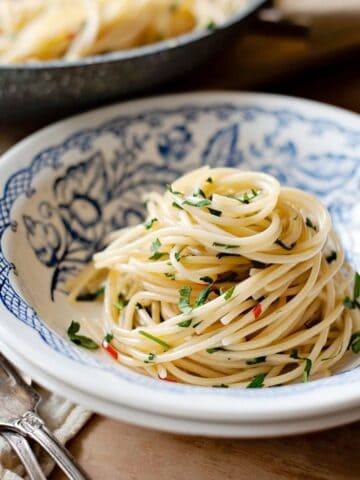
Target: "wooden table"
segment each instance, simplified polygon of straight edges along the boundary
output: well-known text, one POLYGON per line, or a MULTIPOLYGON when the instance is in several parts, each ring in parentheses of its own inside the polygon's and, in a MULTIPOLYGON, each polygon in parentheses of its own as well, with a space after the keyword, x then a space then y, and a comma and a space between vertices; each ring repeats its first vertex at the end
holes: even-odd
MULTIPOLYGON (((108 479, 123 480, 273 480, 335 480, 360 478, 360 423, 354 424, 325 432, 289 438, 260 440, 227 440, 180 436, 162 433, 132 426, 103 417, 95 416, 68 447, 94 480, 108 479)), ((325 44, 315 46, 301 39, 290 39, 252 35, 230 47, 225 54, 210 62, 191 76, 161 89, 161 92, 211 88, 261 90, 301 96, 326 102, 360 112, 360 66, 355 61, 354 53, 344 49, 349 42, 338 42, 330 48, 325 44)), ((0 125, 0 152, 5 150, 22 137, 47 123, 49 119, 35 119, 20 125, 0 125)), ((65 477, 57 471, 52 476, 52 480, 59 480, 65 477)))

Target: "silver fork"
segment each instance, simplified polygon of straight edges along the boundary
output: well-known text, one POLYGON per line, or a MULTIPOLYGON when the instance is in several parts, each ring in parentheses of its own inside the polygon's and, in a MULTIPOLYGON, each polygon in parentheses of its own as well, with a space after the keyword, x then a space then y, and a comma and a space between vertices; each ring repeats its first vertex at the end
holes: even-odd
MULTIPOLYGON (((0 430, 7 431, 11 431, 31 438, 37 441, 48 453, 71 480, 90 480, 87 475, 71 456, 69 452, 62 446, 48 429, 43 421, 36 413, 36 409, 40 400, 40 396, 31 386, 27 385, 21 377, 1 353, 0 356, 0 430)), ((40 480, 42 477, 36 477, 40 480)))
POLYGON ((16 453, 21 461, 30 479, 31 480, 47 480, 28 442, 25 437, 18 433, 11 431, 4 431, 0 433, 7 441, 16 453))

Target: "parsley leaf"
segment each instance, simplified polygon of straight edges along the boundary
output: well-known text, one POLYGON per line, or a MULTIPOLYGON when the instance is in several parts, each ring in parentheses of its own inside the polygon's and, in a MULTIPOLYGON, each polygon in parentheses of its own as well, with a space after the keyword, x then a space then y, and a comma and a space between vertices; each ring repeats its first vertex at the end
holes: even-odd
POLYGON ((139 330, 139 334, 157 343, 162 346, 167 350, 171 348, 171 347, 168 343, 157 337, 152 335, 147 332, 143 330, 139 330))
POLYGON ((212 177, 208 177, 206 180, 206 182, 211 183, 213 183, 213 181, 212 177))
POLYGON ((229 388, 229 385, 225 384, 221 383, 223 384, 214 385, 211 387, 216 388, 229 388))
POLYGON ((265 362, 266 360, 266 356, 259 356, 261 357, 257 357, 251 360, 246 361, 246 364, 249 365, 254 365, 265 362))
POLYGON ((246 388, 260 388, 264 387, 264 382, 263 384, 266 374, 267 373, 262 373, 253 377, 252 381, 248 384, 246 388))
POLYGON ((251 194, 250 194, 247 192, 245 192, 243 196, 241 198, 237 198, 235 197, 237 200, 244 204, 249 204, 257 195, 258 197, 258 193, 255 189, 251 189, 251 194))
POLYGON ((203 289, 198 296, 194 304, 194 308, 198 307, 204 304, 206 301, 212 289, 212 285, 209 285, 209 286, 203 289))
POLYGON ((192 319, 188 319, 190 320, 187 320, 177 323, 178 326, 184 328, 186 328, 190 326, 192 322, 192 319))
POLYGON ((153 241, 150 248, 151 250, 151 252, 156 252, 160 248, 161 244, 160 240, 157 237, 156 240, 153 241))
POLYGON ((183 209, 180 205, 175 202, 172 202, 172 206, 181 210, 183 210, 183 209))
POLYGON ((352 347, 351 348, 354 353, 360 353, 360 330, 358 331, 353 333, 350 339, 349 346, 348 348, 352 347))
POLYGON ((293 249, 296 245, 296 242, 294 242, 290 245, 289 246, 285 244, 279 239, 275 241, 275 245, 276 244, 280 246, 286 250, 289 251, 293 249))
POLYGON ((317 231, 317 227, 313 224, 310 218, 306 217, 306 221, 305 222, 306 226, 307 226, 315 231, 317 231))
POLYGON ((222 215, 222 211, 214 209, 209 207, 208 209, 209 213, 215 216, 220 217, 222 215))
POLYGON ((205 199, 206 199, 206 196, 204 192, 201 188, 198 188, 193 194, 193 196, 200 196, 205 199))
POLYGON ((206 352, 210 354, 212 354, 219 351, 226 351, 225 348, 221 347, 213 347, 215 348, 210 348, 206 349, 206 352))
POLYGON ((240 254, 230 253, 219 252, 216 256, 216 258, 220 259, 224 257, 239 256, 240 256, 240 254))
POLYGON ((143 361, 145 362, 143 363, 154 363, 154 362, 156 358, 156 354, 150 352, 148 355, 147 359, 143 361))
POLYGON ((207 25, 206 24, 206 29, 209 30, 214 30, 216 27, 216 23, 213 21, 209 21, 207 25))
POLYGON ((309 377, 310 372, 312 367, 312 363, 311 359, 307 358, 299 357, 297 349, 293 349, 292 351, 291 349, 290 357, 294 359, 298 359, 306 361, 305 362, 304 370, 303 375, 303 382, 307 382, 309 377))
POLYGON ((239 248, 239 246, 238 245, 234 245, 224 244, 216 242, 213 242, 212 246, 215 247, 225 248, 226 249, 239 248))
POLYGON ((354 309, 356 308, 360 309, 360 301, 358 300, 360 296, 360 274, 357 272, 355 272, 354 282, 353 293, 353 297, 351 300, 349 297, 345 297, 344 301, 343 302, 344 306, 349 309, 354 309))
POLYGON ((178 304, 179 308, 182 313, 186 314, 191 312, 192 308, 190 304, 190 298, 192 290, 192 288, 188 286, 184 286, 186 287, 182 287, 179 291, 179 295, 180 295, 178 304))
POLYGON ((72 321, 69 327, 68 326, 67 334, 70 340, 77 345, 87 349, 94 350, 99 348, 99 346, 95 341, 88 337, 82 335, 78 335, 78 333, 80 329, 80 324, 77 322, 72 321))
POLYGON ((196 207, 201 207, 206 206, 211 204, 211 201, 207 199, 200 200, 188 199, 183 202, 182 201, 182 205, 188 205, 196 207))
POLYGON ((167 191, 168 191, 174 195, 180 196, 184 196, 182 195, 184 194, 178 191, 174 191, 171 184, 167 184, 166 187, 167 191))
POLYGON ((232 297, 235 287, 236 286, 233 286, 227 290, 224 295, 224 299, 227 300, 228 300, 232 297))
POLYGON ((141 303, 137 302, 136 304, 136 308, 139 309, 139 310, 144 308, 141 303))
POLYGON ((334 250, 331 251, 331 252, 326 258, 327 263, 331 263, 337 259, 337 252, 334 250))
POLYGON ((154 224, 155 223, 159 220, 157 218, 153 218, 144 223, 144 226, 146 230, 147 230, 151 229, 154 224))
POLYGON ((209 276, 203 276, 205 277, 200 277, 200 280, 207 283, 214 283, 214 280, 209 276))
POLYGON ((93 301, 97 299, 101 296, 103 296, 105 291, 105 287, 100 287, 96 292, 90 293, 86 293, 80 294, 76 297, 76 301, 93 301))

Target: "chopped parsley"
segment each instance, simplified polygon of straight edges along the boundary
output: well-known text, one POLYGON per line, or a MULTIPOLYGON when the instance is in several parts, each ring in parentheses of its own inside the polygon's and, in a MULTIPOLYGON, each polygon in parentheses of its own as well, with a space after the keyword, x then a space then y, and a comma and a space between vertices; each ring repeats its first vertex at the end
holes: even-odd
POLYGON ((154 224, 155 223, 159 220, 157 218, 153 218, 144 223, 145 230, 146 229, 148 230, 151 229, 154 224))
POLYGON ((206 196, 204 192, 201 188, 198 188, 193 194, 193 196, 200 196, 205 199, 206 199, 206 196))
POLYGON ((143 361, 145 362, 143 363, 154 363, 154 362, 156 358, 156 354, 150 352, 148 355, 147 359, 143 361))
POLYGON ((216 256, 218 259, 224 258, 223 257, 240 256, 240 254, 230 253, 219 252, 216 256))
POLYGON ((253 377, 252 381, 248 384, 246 388, 260 388, 264 387, 264 381, 266 374, 267 373, 262 373, 253 377))
POLYGON ((79 294, 76 298, 76 301, 93 301, 104 295, 105 289, 105 287, 100 287, 96 292, 92 292, 79 294))
POLYGON ((258 192, 254 189, 251 189, 251 193, 246 192, 241 198, 237 198, 235 197, 237 200, 244 204, 249 204, 254 198, 258 196, 258 192))
POLYGON ((337 252, 334 250, 332 250, 330 254, 327 256, 326 257, 327 264, 328 263, 330 264, 337 259, 337 252))
POLYGON ((232 297, 235 287, 236 286, 233 286, 227 290, 224 295, 224 299, 227 300, 228 300, 232 297))
POLYGON ((290 357, 294 359, 298 359, 303 360, 305 361, 305 365, 303 375, 303 382, 307 382, 309 377, 312 366, 312 363, 311 359, 307 358, 299 357, 297 349, 292 349, 290 353, 290 357))
POLYGON ((187 320, 177 323, 178 326, 184 328, 186 328, 190 326, 192 322, 192 319, 188 319, 190 320, 187 320))
POLYGON ((209 21, 207 25, 206 24, 206 29, 209 30, 214 30, 216 27, 216 23, 213 21, 209 21))
POLYGON ((267 265, 265 263, 254 260, 251 260, 252 263, 254 268, 259 269, 263 269, 267 267, 267 265))
POLYGON ((204 304, 206 301, 212 289, 212 285, 209 285, 209 286, 203 289, 198 296, 194 304, 194 308, 196 308, 204 304))
POLYGON ((215 348, 210 348, 206 349, 206 352, 210 354, 212 354, 219 351, 227 351, 222 347, 213 347, 215 348))
POLYGON ((174 254, 176 260, 179 262, 181 258, 180 253, 181 252, 175 252, 175 256, 174 254))
POLYGON ((166 272, 164 273, 165 277, 172 279, 170 280, 175 280, 175 274, 171 272, 166 272))
POLYGON ((167 255, 167 253, 161 252, 160 252, 157 250, 161 247, 161 243, 159 239, 157 237, 152 243, 150 249, 153 254, 153 255, 149 257, 149 260, 159 260, 162 256, 167 255))
POLYGON ((166 185, 167 192, 168 191, 174 195, 180 196, 184 196, 182 195, 184 194, 178 191, 174 191, 171 184, 170 184, 166 185))
POLYGON ((253 359, 246 361, 246 364, 249 365, 254 365, 265 362, 266 360, 266 356, 260 356, 253 359))
POLYGON ((201 321, 197 322, 197 323, 193 325, 193 328, 195 328, 199 325, 200 325, 202 321, 201 321))
POLYGON ((181 203, 183 204, 181 205, 188 205, 196 207, 203 207, 211 204, 211 201, 207 199, 199 200, 195 200, 190 198, 181 203))
POLYGON ((214 388, 229 388, 229 385, 223 383, 221 384, 211 386, 214 388))
POLYGON ((346 308, 350 309, 354 309, 356 308, 360 309, 360 298, 359 300, 360 294, 360 274, 357 272, 355 272, 354 282, 353 293, 353 298, 348 297, 348 296, 344 299, 343 303, 346 308))
POLYGON ((205 277, 200 277, 200 280, 207 283, 214 283, 214 280, 209 276, 203 276, 205 277))
POLYGON ((138 302, 136 304, 136 308, 139 309, 139 310, 144 308, 142 304, 138 302))
POLYGON ((306 221, 305 222, 306 226, 314 230, 315 231, 317 231, 317 228, 313 223, 309 217, 306 217, 306 221))
POLYGON ((234 245, 224 244, 217 242, 213 242, 212 246, 215 247, 223 248, 227 249, 238 248, 240 247, 238 245, 234 245))
POLYGON ((192 288, 188 286, 184 286, 186 287, 182 287, 179 291, 179 300, 178 304, 179 308, 182 313, 187 314, 191 312, 192 308, 190 304, 190 298, 192 290, 192 288))
POLYGON ((105 335, 104 340, 109 343, 113 340, 114 337, 112 333, 109 333, 105 335))
POLYGON ((139 330, 139 334, 157 343, 163 347, 167 350, 171 348, 171 347, 168 343, 157 337, 152 335, 147 332, 143 330, 139 330))
POLYGON ((82 335, 78 335, 78 333, 80 329, 80 324, 77 322, 72 321, 70 325, 67 330, 67 334, 70 340, 77 345, 87 349, 94 350, 99 348, 99 346, 95 341, 88 337, 82 335))
POLYGON ((130 301, 126 299, 122 293, 119 293, 118 296, 118 301, 114 302, 113 303, 114 306, 120 310, 122 310, 129 302, 130 301))
POLYGON ((174 202, 172 202, 172 206, 181 210, 183 210, 183 209, 178 203, 174 202))
POLYGON ((215 209, 209 207, 208 209, 209 213, 215 216, 220 217, 222 215, 222 211, 215 209))
POLYGON ((291 243, 289 246, 285 244, 279 239, 275 241, 275 243, 283 248, 288 251, 292 250, 296 245, 296 242, 291 243))
POLYGON ((156 252, 160 248, 161 244, 160 240, 157 237, 156 240, 153 241, 150 248, 151 250, 151 252, 156 252))
POLYGON ((349 345, 349 349, 351 346, 352 351, 355 353, 360 353, 360 331, 358 331, 351 335, 349 345))
POLYGON ((213 183, 213 181, 212 177, 208 177, 206 180, 206 182, 211 183, 213 183))

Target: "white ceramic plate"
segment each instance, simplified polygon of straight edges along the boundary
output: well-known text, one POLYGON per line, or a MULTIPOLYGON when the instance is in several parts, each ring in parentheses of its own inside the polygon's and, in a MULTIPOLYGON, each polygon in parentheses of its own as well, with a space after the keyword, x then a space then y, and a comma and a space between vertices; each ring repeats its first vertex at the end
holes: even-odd
MULTIPOLYGON (((184 172, 203 164, 236 166, 265 171, 276 175, 282 183, 302 188, 318 195, 329 208, 350 260, 356 267, 360 268, 360 217, 359 212, 360 158, 360 123, 357 116, 348 112, 312 102, 270 95, 223 93, 197 93, 144 100, 117 105, 78 116, 52 126, 28 138, 6 153, 0 163, 1 192, 0 205, 0 294, 1 304, 0 333, 2 340, 32 371, 37 380, 63 386, 69 392, 77 392, 86 404, 104 412, 107 404, 111 415, 126 419, 125 409, 130 408, 149 416, 166 416, 178 423, 188 418, 195 422, 241 423, 280 422, 295 422, 299 419, 312 419, 336 412, 352 412, 352 420, 357 418, 360 401, 360 368, 354 368, 358 359, 351 359, 342 372, 332 377, 303 384, 261 390, 211 389, 187 386, 153 380, 114 365, 104 353, 89 354, 68 342, 65 332, 70 320, 79 318, 80 313, 67 304, 63 293, 65 281, 80 268, 100 245, 105 232, 142 217, 141 193, 150 189, 159 189, 184 172)), ((346 420, 338 415, 327 424, 341 423, 346 420)))

